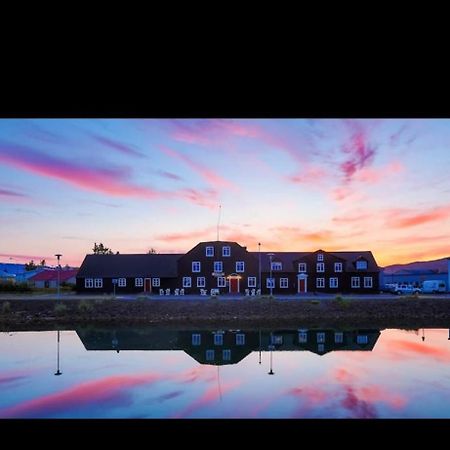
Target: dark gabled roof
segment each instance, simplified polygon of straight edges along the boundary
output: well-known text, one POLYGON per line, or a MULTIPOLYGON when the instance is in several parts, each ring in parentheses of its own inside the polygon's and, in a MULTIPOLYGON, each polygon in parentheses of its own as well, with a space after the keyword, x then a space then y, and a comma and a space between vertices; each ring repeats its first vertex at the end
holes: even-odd
POLYGON ((182 254, 114 254, 110 255, 92 254, 86 256, 77 274, 77 278, 98 277, 149 277, 170 278, 177 277, 177 262, 182 254))
MULTIPOLYGON (((335 252, 329 252, 323 251, 324 253, 328 253, 344 260, 345 262, 345 271, 355 271, 354 262, 362 257, 367 260, 368 264, 367 272, 378 271, 379 269, 371 251, 357 251, 335 252)), ((282 272, 297 272, 297 268, 293 265, 293 261, 316 252, 273 252, 275 256, 271 257, 273 262, 278 261, 282 261, 282 272)), ((262 272, 270 272, 270 257, 267 253, 271 252, 261 252, 261 268, 262 272)), ((258 258, 259 252, 248 252, 258 258)))

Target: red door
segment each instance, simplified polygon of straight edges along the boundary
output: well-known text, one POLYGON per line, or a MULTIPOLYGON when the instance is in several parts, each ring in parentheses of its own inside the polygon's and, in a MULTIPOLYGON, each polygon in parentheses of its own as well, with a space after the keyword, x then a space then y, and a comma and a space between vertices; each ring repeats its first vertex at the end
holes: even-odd
POLYGON ((239 291, 239 279, 237 278, 230 278, 230 293, 238 293, 239 291))
POLYGON ((305 279, 299 279, 298 282, 298 292, 300 293, 304 293, 305 291, 305 279))
POLYGON ((144 291, 147 292, 151 292, 151 279, 149 278, 145 278, 144 291))

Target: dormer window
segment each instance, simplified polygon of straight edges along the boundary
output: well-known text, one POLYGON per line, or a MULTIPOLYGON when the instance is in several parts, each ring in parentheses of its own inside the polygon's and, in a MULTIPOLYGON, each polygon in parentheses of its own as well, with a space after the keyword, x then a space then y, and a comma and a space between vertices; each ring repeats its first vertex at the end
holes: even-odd
POLYGON ((323 255, 322 253, 318 253, 317 256, 317 261, 319 262, 323 262, 324 258, 323 260, 323 255))
POLYGON ((356 269, 367 269, 367 261, 365 260, 358 260, 356 263, 356 269))
POLYGON ((222 256, 225 257, 230 257, 231 255, 231 247, 229 246, 223 246, 222 249, 222 256))
POLYGON ((206 249, 206 257, 213 257, 214 255, 214 247, 212 246, 207 246, 206 249))
POLYGON ((280 270, 281 272, 282 268, 282 263, 280 262, 272 262, 272 270, 280 270))

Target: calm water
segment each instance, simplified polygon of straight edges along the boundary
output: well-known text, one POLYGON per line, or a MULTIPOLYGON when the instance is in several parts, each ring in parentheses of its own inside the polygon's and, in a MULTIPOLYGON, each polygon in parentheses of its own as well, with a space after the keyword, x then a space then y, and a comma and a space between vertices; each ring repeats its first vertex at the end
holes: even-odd
POLYGON ((392 330, 310 330, 303 329, 266 331, 238 330, 181 331, 146 328, 110 329, 89 328, 66 331, 0 333, 0 418, 428 418, 450 418, 450 342, 448 329, 392 330))

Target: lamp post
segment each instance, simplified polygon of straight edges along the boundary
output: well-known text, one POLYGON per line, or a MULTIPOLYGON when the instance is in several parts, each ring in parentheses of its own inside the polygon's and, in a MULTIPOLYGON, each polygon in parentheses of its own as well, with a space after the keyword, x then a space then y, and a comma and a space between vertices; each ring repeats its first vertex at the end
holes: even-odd
POLYGON ((61 254, 55 254, 56 258, 57 256, 58 263, 58 267, 57 290, 57 296, 58 302, 60 299, 60 267, 61 269, 60 262, 60 257, 63 255, 61 254))
MULTIPOLYGON (((261 329, 259 329, 259 364, 261 364, 261 329)), ((449 332, 450 334, 450 329, 449 332)), ((449 338, 450 340, 450 337, 449 338)))
POLYGON ((262 291, 261 274, 261 251, 260 253, 261 247, 261 243, 258 243, 259 263, 259 270, 258 275, 259 273, 258 288, 261 296, 262 291))
POLYGON ((56 376, 58 376, 62 374, 62 373, 60 370, 60 330, 58 330, 57 333, 57 371, 53 374, 56 376))
POLYGON ((270 296, 272 297, 273 290, 273 286, 272 271, 272 259, 274 255, 274 253, 268 253, 267 255, 269 256, 270 260, 270 296))
POLYGON ((272 332, 271 334, 271 344, 269 345, 270 355, 270 369, 268 373, 269 375, 273 375, 276 373, 273 370, 273 364, 272 366, 273 360, 272 353, 274 349, 274 345, 272 343, 272 332))

